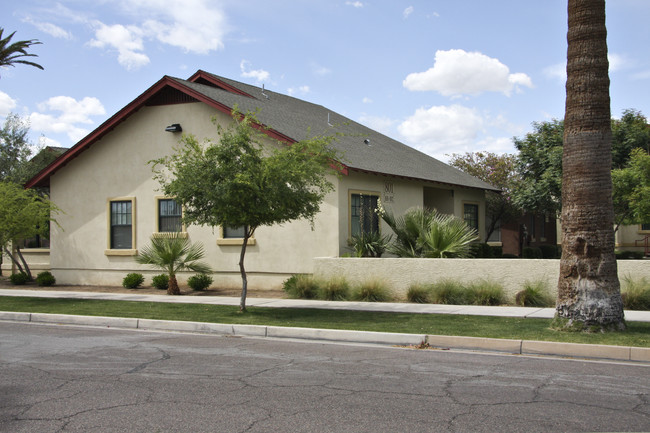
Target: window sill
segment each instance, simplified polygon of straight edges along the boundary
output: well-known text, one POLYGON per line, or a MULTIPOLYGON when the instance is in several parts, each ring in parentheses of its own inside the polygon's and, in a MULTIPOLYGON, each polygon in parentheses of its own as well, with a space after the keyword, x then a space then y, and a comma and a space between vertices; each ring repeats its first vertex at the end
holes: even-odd
POLYGON ((159 238, 167 237, 171 237, 175 235, 179 237, 180 238, 188 238, 188 233, 186 232, 155 232, 151 235, 154 237, 159 238))
POLYGON ((49 254, 51 249, 47 248, 22 248, 19 250, 23 253, 36 254, 49 254))
MULTIPOLYGON (((217 239, 217 245, 222 246, 239 246, 243 245, 243 239, 241 238, 225 238, 227 239, 220 238, 222 239, 217 239)), ((247 245, 254 245, 257 243, 256 242, 255 238, 249 238, 247 242, 247 245)))
POLYGON ((138 254, 138 250, 136 249, 109 249, 105 251, 104 255, 109 256, 134 256, 138 254))
POLYGON ((500 241, 489 241, 486 243, 490 246, 498 247, 502 247, 503 245, 504 244, 500 241))

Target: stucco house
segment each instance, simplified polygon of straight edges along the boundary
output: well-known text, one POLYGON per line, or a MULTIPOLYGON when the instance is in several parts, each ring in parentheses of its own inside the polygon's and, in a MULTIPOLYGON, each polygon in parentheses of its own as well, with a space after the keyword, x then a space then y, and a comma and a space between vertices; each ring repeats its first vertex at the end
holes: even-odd
MULTIPOLYGON (((58 226, 52 224, 48 265, 60 284, 119 285, 126 273, 135 271, 151 275, 159 272, 135 263, 138 249, 147 244, 152 234, 180 230, 194 242, 203 242, 207 261, 214 270, 215 283, 223 287, 240 285, 237 263, 242 239, 236 228, 183 227, 180 221, 182 211, 171 198, 162 196, 148 161, 169 154, 184 133, 194 134, 200 141, 206 137, 217 139, 217 130, 211 118, 223 126, 232 122, 231 112, 236 106, 240 112, 255 111, 269 141, 295 142, 313 135, 342 134, 334 145, 343 155, 341 177, 331 177, 336 189, 327 195, 313 229, 307 221, 296 221, 280 226, 258 228, 248 248, 246 262, 250 288, 276 288, 291 274, 312 272, 314 257, 337 257, 350 252, 346 241, 364 227, 360 222, 360 209, 374 205, 379 198, 398 215, 414 206, 425 206, 460 217, 484 234, 485 192, 493 187, 414 149, 316 104, 199 70, 186 80, 165 76, 32 178, 26 187, 49 187, 51 200, 65 212, 57 217, 58 226)), ((374 220, 365 223, 378 225, 387 232, 391 230, 382 222, 374 220)), ((181 283, 188 275, 179 277, 181 283)))

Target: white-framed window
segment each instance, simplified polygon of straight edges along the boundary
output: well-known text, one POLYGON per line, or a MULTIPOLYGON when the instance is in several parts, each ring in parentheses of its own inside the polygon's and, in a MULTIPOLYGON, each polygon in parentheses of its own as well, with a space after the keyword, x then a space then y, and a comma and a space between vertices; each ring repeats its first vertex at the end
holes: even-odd
POLYGON ((135 211, 135 197, 120 197, 108 199, 107 204, 108 233, 106 254, 111 255, 136 255, 137 251, 135 246, 136 242, 135 211))

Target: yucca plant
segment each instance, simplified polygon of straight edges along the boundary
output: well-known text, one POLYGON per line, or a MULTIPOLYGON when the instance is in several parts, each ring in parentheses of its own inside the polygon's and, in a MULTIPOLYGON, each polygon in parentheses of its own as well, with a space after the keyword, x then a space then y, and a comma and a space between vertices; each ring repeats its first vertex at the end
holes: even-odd
POLYGON ((176 277, 177 272, 184 271, 190 271, 207 274, 211 272, 210 266, 200 261, 205 255, 202 244, 192 244, 188 238, 182 237, 179 234, 173 233, 165 236, 151 236, 151 245, 142 248, 139 255, 136 259, 138 263, 151 265, 166 272, 169 276, 169 284, 167 290, 167 295, 180 295, 180 291, 176 277))

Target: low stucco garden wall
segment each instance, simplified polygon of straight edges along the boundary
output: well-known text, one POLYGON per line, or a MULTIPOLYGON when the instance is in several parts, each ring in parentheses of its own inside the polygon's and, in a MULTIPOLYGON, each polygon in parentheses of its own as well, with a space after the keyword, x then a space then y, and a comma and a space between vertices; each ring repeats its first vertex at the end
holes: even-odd
MULTIPOLYGON (((393 290, 394 294, 403 298, 412 283, 432 283, 445 278, 467 283, 475 282, 481 279, 488 279, 502 284, 507 295, 511 300, 527 281, 547 281, 550 293, 556 297, 560 261, 547 259, 430 259, 401 258, 315 258, 314 263, 314 276, 320 278, 344 277, 351 285, 374 279, 381 281, 393 290)), ((633 278, 650 277, 650 260, 618 260, 618 278, 629 277, 633 278)))

